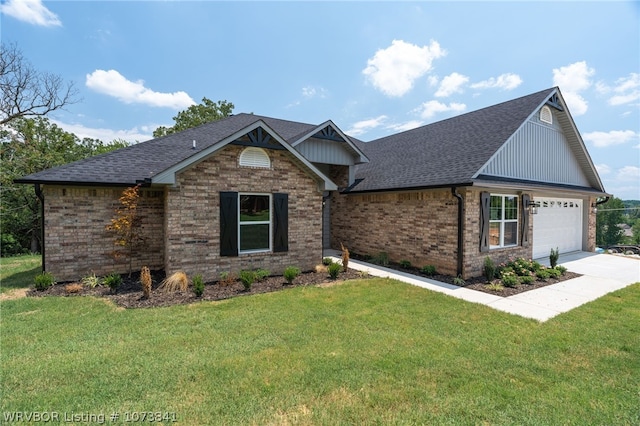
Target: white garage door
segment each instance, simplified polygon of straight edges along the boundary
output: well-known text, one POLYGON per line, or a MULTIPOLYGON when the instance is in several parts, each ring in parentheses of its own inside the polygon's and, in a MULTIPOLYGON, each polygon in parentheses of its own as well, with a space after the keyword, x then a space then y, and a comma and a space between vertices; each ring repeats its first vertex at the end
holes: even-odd
POLYGON ((558 248, 560 253, 565 253, 582 250, 582 236, 583 200, 578 199, 550 198, 535 197, 534 201, 539 204, 538 213, 531 216, 533 223, 533 258, 539 258, 548 257, 552 248, 558 248))

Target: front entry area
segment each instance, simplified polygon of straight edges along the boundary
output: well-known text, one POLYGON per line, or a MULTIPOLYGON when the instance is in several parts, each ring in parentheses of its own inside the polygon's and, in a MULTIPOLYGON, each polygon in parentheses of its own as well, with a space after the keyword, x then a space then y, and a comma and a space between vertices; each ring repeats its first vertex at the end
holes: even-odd
POLYGON ((534 201, 538 207, 537 214, 532 216, 533 224, 533 258, 541 258, 548 257, 551 249, 558 248, 560 253, 566 253, 583 250, 583 200, 579 199, 534 197, 534 201))

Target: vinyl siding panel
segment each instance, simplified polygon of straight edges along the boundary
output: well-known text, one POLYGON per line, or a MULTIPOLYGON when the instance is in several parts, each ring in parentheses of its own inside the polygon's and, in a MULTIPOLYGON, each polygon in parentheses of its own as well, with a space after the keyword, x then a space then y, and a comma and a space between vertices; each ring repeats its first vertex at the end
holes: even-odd
POLYGON ((575 185, 589 187, 590 183, 584 174, 578 161, 559 125, 554 114, 554 121, 552 125, 540 121, 537 113, 521 127, 505 144, 485 167, 481 174, 494 176, 543 182, 561 184, 575 185))
POLYGON ((326 140, 313 139, 309 139, 300 144, 295 147, 306 159, 313 163, 320 163, 340 165, 354 165, 354 158, 352 153, 347 150, 347 144, 343 142, 338 142, 326 140))

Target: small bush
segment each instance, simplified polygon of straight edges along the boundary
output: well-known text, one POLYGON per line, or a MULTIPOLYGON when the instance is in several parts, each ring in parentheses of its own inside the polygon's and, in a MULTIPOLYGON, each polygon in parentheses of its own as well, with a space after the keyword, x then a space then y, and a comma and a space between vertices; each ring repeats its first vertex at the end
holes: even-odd
POLYGON ((188 287, 188 279, 186 273, 182 271, 177 271, 170 276, 166 278, 160 283, 159 289, 166 292, 186 291, 188 287))
POLYGON ((229 286, 233 284, 236 280, 236 276, 228 272, 223 272, 221 273, 220 274, 220 279, 217 283, 221 286, 229 286))
POLYGON ((270 271, 265 269, 260 268, 260 269, 255 270, 255 273, 256 281, 262 281, 271 275, 270 271))
POLYGON ((513 274, 507 274, 502 276, 501 281, 504 286, 509 287, 515 287, 519 284, 519 280, 517 275, 513 274))
POLYGON ((204 292, 205 286, 203 279, 201 275, 195 275, 193 278, 193 291, 196 297, 201 297, 204 292))
POLYGON ((411 262, 407 260, 401 260, 399 263, 400 266, 405 269, 410 269, 412 266, 411 262))
POLYGON ((103 278, 103 283, 110 288, 113 293, 116 293, 118 289, 122 283, 122 278, 120 274, 115 273, 111 273, 103 278))
POLYGON ((520 277, 520 282, 523 284, 528 285, 532 284, 535 280, 534 276, 528 275, 520 277))
POLYGON ((536 274, 537 278, 542 281, 547 281, 550 277, 550 273, 549 275, 548 269, 541 269, 536 272, 536 274))
POLYGON ((300 273, 301 272, 299 268, 292 266, 288 266, 284 271, 283 275, 286 280, 288 284, 292 284, 295 279, 300 273))
POLYGON ((567 271, 567 268, 561 265, 558 265, 554 268, 560 272, 560 275, 565 275, 567 271))
POLYGON ((327 269, 330 277, 333 279, 337 278, 342 268, 341 264, 334 263, 330 265, 329 265, 327 269))
POLYGON ((422 273, 428 276, 432 276, 436 274, 436 267, 432 265, 427 265, 423 267, 422 266, 421 271, 422 273))
POLYGON ((495 264, 491 258, 487 256, 484 261, 483 272, 485 278, 489 283, 495 279, 496 269, 496 268, 495 264))
POLYGON ((328 266, 334 263, 332 259, 333 258, 328 257, 324 257, 322 261, 322 264, 326 266, 328 266))
POLYGON ((550 258, 550 264, 551 268, 555 268, 556 267, 559 256, 559 251, 557 247, 555 250, 551 248, 549 260, 550 258))
POLYGON ((55 284, 55 280, 52 274, 48 272, 44 272, 35 276, 34 281, 35 288, 39 291, 43 291, 55 284))
POLYGON ((350 254, 348 249, 341 243, 341 247, 342 255, 341 257, 343 269, 346 272, 348 268, 348 264, 350 259, 350 254))
POLYGON ((379 252, 378 254, 373 257, 372 257, 371 261, 372 263, 384 266, 388 266, 389 264, 389 255, 385 252, 379 252))
POLYGON ((239 278, 242 283, 244 287, 245 291, 250 291, 252 286, 254 283, 256 279, 256 273, 255 271, 245 270, 241 270, 239 274, 239 278))
POLYGON ((466 281, 459 275, 453 279, 454 285, 461 286, 462 286, 466 285, 466 281))
POLYGON ((86 286, 90 288, 94 288, 100 285, 100 279, 94 274, 81 278, 81 283, 85 286, 86 286))
POLYGON ((65 292, 68 294, 76 294, 81 292, 83 288, 83 285, 79 283, 73 283, 65 286, 65 292))
POLYGON ((486 285, 487 289, 494 291, 500 291, 504 290, 504 286, 500 283, 498 282, 494 282, 486 285))
POLYGON ((150 297, 152 286, 152 281, 149 268, 145 266, 141 268, 140 280, 143 292, 143 298, 147 299, 150 297))
POLYGON ((560 271, 556 268, 553 268, 547 269, 550 279, 551 278, 557 279, 558 278, 562 275, 560 271))

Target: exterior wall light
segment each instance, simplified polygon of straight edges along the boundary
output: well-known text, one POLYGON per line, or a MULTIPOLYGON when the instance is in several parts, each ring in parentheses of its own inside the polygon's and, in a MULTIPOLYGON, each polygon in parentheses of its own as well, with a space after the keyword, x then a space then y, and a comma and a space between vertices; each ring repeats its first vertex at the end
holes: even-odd
POLYGON ((597 204, 596 203, 592 203, 591 206, 592 213, 596 214, 598 210, 597 208, 597 204))
POLYGON ((526 207, 529 211, 531 215, 532 214, 534 215, 538 213, 538 208, 540 207, 540 203, 538 202, 530 202, 532 201, 528 202, 526 207))

